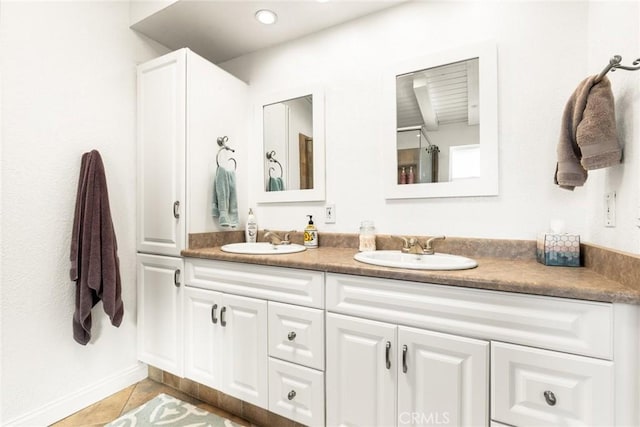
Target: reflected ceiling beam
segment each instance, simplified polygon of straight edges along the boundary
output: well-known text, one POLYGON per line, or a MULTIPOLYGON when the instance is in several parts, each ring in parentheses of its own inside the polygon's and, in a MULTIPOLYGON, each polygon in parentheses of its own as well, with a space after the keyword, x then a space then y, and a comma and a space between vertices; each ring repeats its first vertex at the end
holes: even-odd
POLYGON ((413 90, 424 122, 425 130, 432 131, 438 130, 438 120, 437 115, 432 104, 427 85, 427 79, 424 77, 415 77, 413 81, 413 90))

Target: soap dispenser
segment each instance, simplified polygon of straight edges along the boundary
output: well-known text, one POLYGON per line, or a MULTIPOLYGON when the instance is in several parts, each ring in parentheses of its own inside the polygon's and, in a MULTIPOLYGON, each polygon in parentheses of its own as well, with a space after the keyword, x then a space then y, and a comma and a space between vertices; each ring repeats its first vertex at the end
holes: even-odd
POLYGON ((318 248, 318 234, 317 229, 312 219, 312 215, 306 215, 309 219, 308 223, 304 231, 304 246, 307 248, 318 248))
POLYGON ((256 219, 251 208, 249 210, 246 227, 245 232, 245 241, 248 243, 256 243, 257 239, 258 227, 256 219))

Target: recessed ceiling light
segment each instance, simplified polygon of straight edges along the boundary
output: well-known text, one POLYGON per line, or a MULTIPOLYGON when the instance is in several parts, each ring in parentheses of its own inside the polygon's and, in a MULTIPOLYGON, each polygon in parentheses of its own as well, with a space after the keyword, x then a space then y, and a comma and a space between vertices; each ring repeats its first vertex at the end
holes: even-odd
POLYGON ((256 19, 260 22, 266 25, 270 25, 275 23, 277 21, 277 17, 276 13, 270 10, 266 9, 260 9, 262 10, 258 10, 255 14, 256 19))

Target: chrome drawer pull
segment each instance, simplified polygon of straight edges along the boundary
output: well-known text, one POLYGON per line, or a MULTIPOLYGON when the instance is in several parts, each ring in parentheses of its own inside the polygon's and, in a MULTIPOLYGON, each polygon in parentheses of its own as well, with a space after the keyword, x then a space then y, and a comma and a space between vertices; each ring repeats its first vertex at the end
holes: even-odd
POLYGON ((287 337, 289 341, 291 341, 295 340, 296 336, 296 332, 292 331, 288 333, 287 337))
POLYGON ((557 400, 553 392, 548 390, 543 392, 543 394, 547 404, 551 406, 555 406, 557 402, 557 400))
POLYGON ((406 361, 408 349, 407 345, 403 345, 402 362, 403 368, 402 366, 403 372, 403 373, 407 373, 408 368, 407 365, 407 359, 406 361))
POLYGON ((174 272, 174 283, 175 287, 180 287, 180 273, 181 273, 180 269, 176 269, 174 272))
POLYGON ((386 369, 388 369, 389 370, 391 368, 390 355, 391 344, 390 341, 387 341, 386 346, 385 356, 386 360, 386 369))
POLYGON ((287 398, 288 396, 288 400, 293 400, 295 398, 296 394, 297 393, 293 390, 289 392, 287 398))
POLYGON ((216 316, 216 312, 218 307, 217 303, 212 306, 211 313, 211 319, 213 324, 217 324, 218 320, 216 316))
POLYGON ((220 322, 223 327, 226 327, 227 323, 225 319, 226 309, 227 309, 226 307, 222 307, 220 315, 220 322))
POLYGON ((179 219, 180 216, 179 211, 180 203, 179 201, 175 201, 173 205, 173 214, 174 218, 179 219))

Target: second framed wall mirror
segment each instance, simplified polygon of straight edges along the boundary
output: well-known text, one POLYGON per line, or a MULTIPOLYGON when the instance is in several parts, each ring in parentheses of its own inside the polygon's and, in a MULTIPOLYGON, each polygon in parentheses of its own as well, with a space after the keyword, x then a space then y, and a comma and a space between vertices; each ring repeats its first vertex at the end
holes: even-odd
POLYGON ((384 76, 384 138, 382 149, 386 199, 445 197, 484 196, 498 195, 497 71, 496 43, 486 42, 442 51, 403 62, 390 68, 384 76))
POLYGON ((257 130, 261 138, 261 155, 262 173, 258 174, 260 189, 257 202, 268 203, 324 200, 325 194, 324 184, 325 178, 324 149, 324 96, 316 86, 311 88, 297 88, 272 94, 262 99, 256 106, 257 130))

